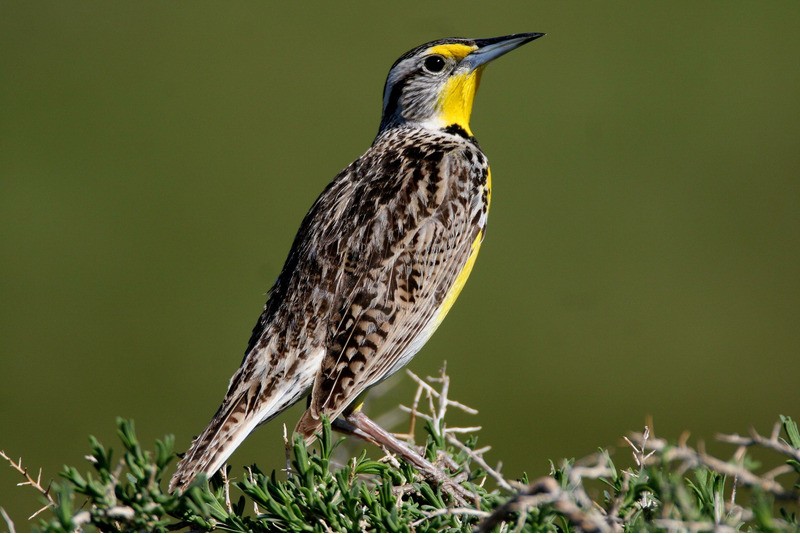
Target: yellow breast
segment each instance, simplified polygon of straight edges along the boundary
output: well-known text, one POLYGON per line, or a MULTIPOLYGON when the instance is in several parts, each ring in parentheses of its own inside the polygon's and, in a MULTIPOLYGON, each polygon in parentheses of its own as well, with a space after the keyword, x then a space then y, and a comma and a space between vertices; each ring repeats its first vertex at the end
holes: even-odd
MULTIPOLYGON (((470 275, 479 251, 486 230, 482 227, 471 245, 471 252, 465 264, 457 276, 453 284, 445 297, 434 321, 436 328, 442 322, 460 294, 470 275)), ((491 200, 491 169, 487 170, 487 180, 486 184, 487 194, 487 215, 491 200)))

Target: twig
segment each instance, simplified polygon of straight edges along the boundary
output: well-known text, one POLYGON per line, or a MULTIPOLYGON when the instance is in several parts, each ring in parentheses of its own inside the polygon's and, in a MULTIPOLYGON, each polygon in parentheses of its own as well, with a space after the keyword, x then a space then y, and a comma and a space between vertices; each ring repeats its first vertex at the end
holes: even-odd
POLYGON ((441 387, 439 399, 439 410, 437 414, 438 418, 439 428, 443 429, 443 423, 448 405, 449 383, 449 377, 446 373, 446 362, 444 362, 440 371, 440 379, 441 387))
MULTIPOLYGON (((381 450, 384 452, 384 456, 377 461, 383 463, 387 463, 398 469, 402 466, 397 459, 397 455, 389 451, 385 448, 381 446, 381 450)), ((353 461, 355 468, 355 458, 353 458, 354 462, 353 461)))
POLYGON ((318 520, 320 524, 324 527, 324 532, 330 533, 333 532, 333 531, 329 525, 325 522, 323 518, 319 518, 318 520))
POLYGON ((4 508, 0 507, 0 514, 3 518, 6 523, 8 528, 8 532, 12 534, 16 532, 14 523, 10 517, 7 513, 4 508))
POLYGON ((228 470, 228 466, 226 462, 220 470, 223 486, 224 494, 224 498, 225 504, 228 514, 232 514, 233 512, 230 497, 230 488, 228 476, 227 472, 228 470))
POLYGON ((20 473, 26 480, 17 484, 19 486, 23 486, 28 485, 32 487, 47 499, 48 504, 35 512, 27 519, 30 520, 34 518, 47 508, 55 506, 55 502, 50 493, 50 484, 46 488, 41 485, 41 477, 42 473, 40 469, 35 480, 29 473, 27 468, 23 467, 21 456, 18 461, 14 462, 4 451, 0 450, 0 456, 8 462, 10 466, 20 473))
POLYGON ((642 467, 647 459, 655 453, 655 449, 645 455, 644 453, 647 441, 650 436, 650 431, 648 426, 646 424, 644 431, 641 435, 641 444, 639 449, 628 437, 624 436, 623 437, 633 450, 632 454, 638 467, 642 467))
POLYGON ((654 519, 655 525, 661 527, 670 532, 739 532, 739 529, 727 525, 712 522, 692 521, 686 521, 671 519, 654 519))
MULTIPOLYGON (((432 396, 439 399, 439 392, 437 391, 421 378, 410 370, 406 370, 406 373, 432 396)), ((456 401, 448 400, 448 405, 455 407, 471 415, 477 415, 479 412, 475 409, 456 401)))
POLYGON ((794 501, 798 499, 798 492, 794 491, 787 491, 779 484, 773 480, 769 480, 761 477, 741 467, 732 465, 728 463, 703 453, 696 453, 700 462, 714 470, 729 476, 737 476, 740 481, 744 484, 751 487, 758 487, 773 494, 778 499, 794 501))
POLYGON ((501 488, 507 491, 513 492, 515 490, 502 475, 486 463, 484 459, 452 435, 448 434, 447 433, 446 438, 449 443, 459 448, 464 452, 493 478, 501 488))
POLYGON ((51 508, 53 505, 49 503, 48 504, 40 508, 28 517, 28 521, 30 521, 49 508, 51 508))
POLYGON ((455 434, 460 433, 474 433, 479 431, 483 428, 479 426, 475 426, 471 427, 448 427, 446 431, 447 432, 455 434))
POLYGON ((84 524, 90 522, 92 518, 90 512, 86 510, 79 512, 72 517, 72 523, 76 532, 80 532, 84 524))
MULTIPOLYGON (((403 435, 398 435, 398 437, 402 437, 413 440, 415 434, 416 420, 418 413, 418 407, 424 387, 419 382, 413 399, 412 406, 407 410, 410 414, 409 423, 409 430, 407 434, 403 435)), ((401 409, 404 408, 401 404, 401 409)))
MULTIPOLYGON (((701 450, 696 450, 686 446, 669 447, 665 440, 651 440, 651 448, 655 451, 659 451, 666 462, 679 461, 684 461, 690 466, 697 466, 702 465, 732 478, 736 478, 738 483, 750 487, 757 487, 771 494, 777 499, 789 501, 797 501, 800 497, 800 492, 793 490, 787 490, 774 480, 757 475, 743 467, 723 461, 707 454, 701 450)), ((726 436, 724 441, 741 445, 742 438, 738 436, 726 436)), ((659 458, 652 461, 649 456, 643 459, 646 464, 663 461, 659 458)), ((641 435, 635 433, 632 439, 641 441, 641 435)), ((759 440, 755 440, 752 444, 767 446, 759 440)), ((773 444, 778 441, 771 439, 767 441, 773 444)))
MULTIPOLYGON (((113 520, 117 520, 130 521, 134 519, 136 515, 136 511, 132 508, 128 506, 114 506, 105 510, 96 508, 93 508, 95 512, 99 513, 104 517, 113 520)), ((72 518, 72 521, 76 531, 81 531, 83 525, 92 522, 92 514, 88 511, 84 510, 75 514, 72 518)))
MULTIPOLYGON (((252 469, 249 465, 246 468, 248 475, 248 479, 250 483, 255 484, 256 482, 255 478, 253 474, 252 469)), ((257 503, 254 498, 252 501, 255 515, 258 516, 260 515, 260 510, 257 503)))
MULTIPOLYGON (((770 449, 790 457, 799 462, 800 462, 800 449, 796 449, 789 445, 780 441, 775 433, 769 438, 763 436, 753 429, 749 437, 741 436, 737 434, 719 434, 715 437, 721 441, 728 443, 747 447, 757 445, 770 449)), ((778 429, 780 425, 775 425, 778 429)))
POLYGON ((611 507, 606 511, 606 516, 610 518, 617 518, 630 487, 630 480, 631 476, 629 472, 623 470, 622 475, 622 484, 613 501, 611 507))
POLYGON ((283 437, 285 457, 285 471, 287 475, 291 474, 292 470, 291 463, 291 445, 288 436, 288 432, 285 422, 283 425, 283 437))
MULTIPOLYGON (((508 501, 494 510, 477 528, 477 532, 487 532, 492 530, 510 514, 519 512, 522 517, 529 509, 547 504, 551 504, 562 514, 580 531, 608 532, 618 530, 618 525, 609 523, 597 509, 593 508, 585 510, 578 506, 570 497, 568 493, 563 491, 557 481, 551 477, 543 477, 529 485, 524 492, 518 494, 508 501)), ((522 526, 518 524, 518 528, 522 526)))
POLYGON ((794 472, 794 469, 791 465, 785 464, 776 467, 767 472, 762 475, 764 479, 773 480, 780 476, 794 472))
POLYGON ((416 527, 428 520, 437 517, 445 515, 466 515, 486 518, 492 515, 488 512, 471 508, 458 507, 460 508, 449 508, 439 509, 432 512, 426 513, 424 518, 418 520, 411 523, 411 527, 416 527))
POLYGON ((605 461, 605 457, 601 454, 597 453, 584 458, 567 469, 569 479, 572 484, 578 484, 584 479, 598 479, 602 477, 608 477, 613 475, 612 471, 605 461))
MULTIPOLYGON (((418 418, 428 421, 433 422, 433 418, 430 416, 421 412, 416 411, 416 409, 412 407, 408 407, 400 403, 399 407, 401 411, 408 413, 415 419, 418 418)), ((412 434, 405 435, 401 434, 398 434, 398 437, 413 437, 412 434)))
POLYGON ((571 465, 565 462, 564 468, 563 468, 569 482, 568 492, 572 494, 572 500, 578 504, 584 509, 590 509, 596 507, 605 513, 605 510, 600 507, 590 498, 585 489, 583 482, 584 479, 598 479, 602 477, 609 477, 613 475, 612 471, 605 461, 605 457, 601 454, 595 454, 579 461, 590 465, 578 465, 578 463, 571 465))

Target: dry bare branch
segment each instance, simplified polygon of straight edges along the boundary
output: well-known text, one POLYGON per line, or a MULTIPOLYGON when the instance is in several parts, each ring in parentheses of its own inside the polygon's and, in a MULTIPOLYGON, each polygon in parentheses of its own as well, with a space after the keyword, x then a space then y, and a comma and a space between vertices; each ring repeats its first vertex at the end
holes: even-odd
POLYGON ((9 515, 7 513, 4 508, 0 507, 0 514, 3 518, 6 523, 8 528, 8 532, 12 534, 16 532, 14 523, 11 519, 9 515))
MULTIPOLYGON (((721 441, 732 444, 748 447, 756 445, 778 452, 795 460, 800 462, 800 450, 796 449, 780 440, 775 432, 768 438, 759 434, 755 429, 752 429, 749 437, 743 436, 736 434, 717 434, 716 438, 721 441)), ((777 424, 776 428, 781 428, 777 424)))
MULTIPOLYGON (((433 397, 436 398, 440 396, 438 391, 436 391, 433 387, 411 371, 406 369, 406 373, 421 387, 433 397)), ((477 415, 479 412, 475 409, 457 401, 448 400, 448 405, 455 407, 471 415, 477 415)), ((435 378, 431 380, 439 380, 435 378)))
POLYGON ((0 450, 0 456, 8 462, 10 466, 21 474, 26 480, 17 484, 19 486, 29 485, 46 498, 48 504, 33 513, 28 519, 30 520, 34 518, 47 508, 55 506, 55 502, 50 493, 50 484, 46 487, 42 486, 41 481, 41 477, 42 473, 40 469, 35 480, 31 475, 26 467, 23 466, 21 456, 15 463, 4 451, 0 450))
POLYGON ((542 477, 528 486, 524 492, 520 492, 495 510, 475 529, 480 532, 486 532, 492 530, 512 514, 516 513, 523 515, 532 508, 550 504, 563 515, 578 531, 603 532, 613 532, 622 530, 614 523, 609 523, 601 511, 594 507, 587 509, 580 506, 574 501, 569 493, 562 490, 558 482, 553 477, 542 477))
MULTIPOLYGON (((800 491, 786 489, 774 480, 765 476, 760 476, 741 466, 721 460, 704 452, 702 444, 695 449, 685 445, 679 446, 669 446, 665 440, 655 439, 650 439, 649 447, 654 451, 658 451, 667 462, 682 461, 692 467, 703 466, 737 480, 737 484, 743 484, 749 487, 759 488, 771 494, 779 500, 800 502, 800 491)), ((778 443, 776 437, 765 441, 758 439, 751 439, 727 436, 726 442, 741 445, 743 440, 747 441, 746 445, 759 445, 767 447, 766 443, 770 443, 772 449, 777 450, 774 446, 778 443)), ((643 443, 643 434, 636 433, 631 435, 633 441, 643 443)), ((663 461, 659 458, 653 459, 648 456, 645 460, 645 465, 663 461)))
POLYGON ((412 527, 416 527, 428 520, 437 517, 445 515, 464 515, 482 517, 489 517, 491 513, 471 508, 466 508, 462 507, 460 508, 446 508, 433 511, 425 514, 425 517, 416 521, 411 524, 412 527))
POLYGON ((514 490, 510 483, 498 472, 487 464, 481 455, 475 453, 475 452, 453 436, 448 434, 446 438, 449 443, 457 447, 463 451, 477 464, 489 474, 497 483, 501 487, 507 491, 513 492, 514 490))

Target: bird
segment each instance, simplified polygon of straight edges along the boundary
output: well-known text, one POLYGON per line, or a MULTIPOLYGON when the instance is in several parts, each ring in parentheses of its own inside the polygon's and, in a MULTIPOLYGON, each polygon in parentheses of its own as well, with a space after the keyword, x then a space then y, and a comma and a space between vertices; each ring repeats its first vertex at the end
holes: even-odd
POLYGON ((209 424, 182 457, 170 482, 170 491, 184 490, 201 474, 212 477, 250 433, 305 397, 308 404, 294 431, 310 444, 327 417, 336 428, 408 455, 418 466, 429 463, 367 418, 360 406, 364 393, 408 364, 433 334, 451 308, 469 276, 484 237, 491 196, 491 175, 488 162, 470 127, 473 101, 487 63, 545 34, 520 33, 486 39, 448 38, 427 42, 399 56, 390 69, 384 86, 380 127, 372 145, 328 184, 305 216, 250 337, 241 365, 231 378, 224 399, 209 424))

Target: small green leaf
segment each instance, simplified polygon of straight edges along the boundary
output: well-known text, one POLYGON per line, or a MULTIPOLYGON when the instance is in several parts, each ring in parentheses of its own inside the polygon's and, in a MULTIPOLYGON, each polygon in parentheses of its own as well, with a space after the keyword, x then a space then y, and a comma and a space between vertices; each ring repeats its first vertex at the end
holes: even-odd
POLYGON ((787 435, 790 445, 796 449, 800 449, 800 430, 798 430, 798 426, 797 422, 793 421, 790 417, 781 415, 780 418, 782 424, 785 432, 787 435))

